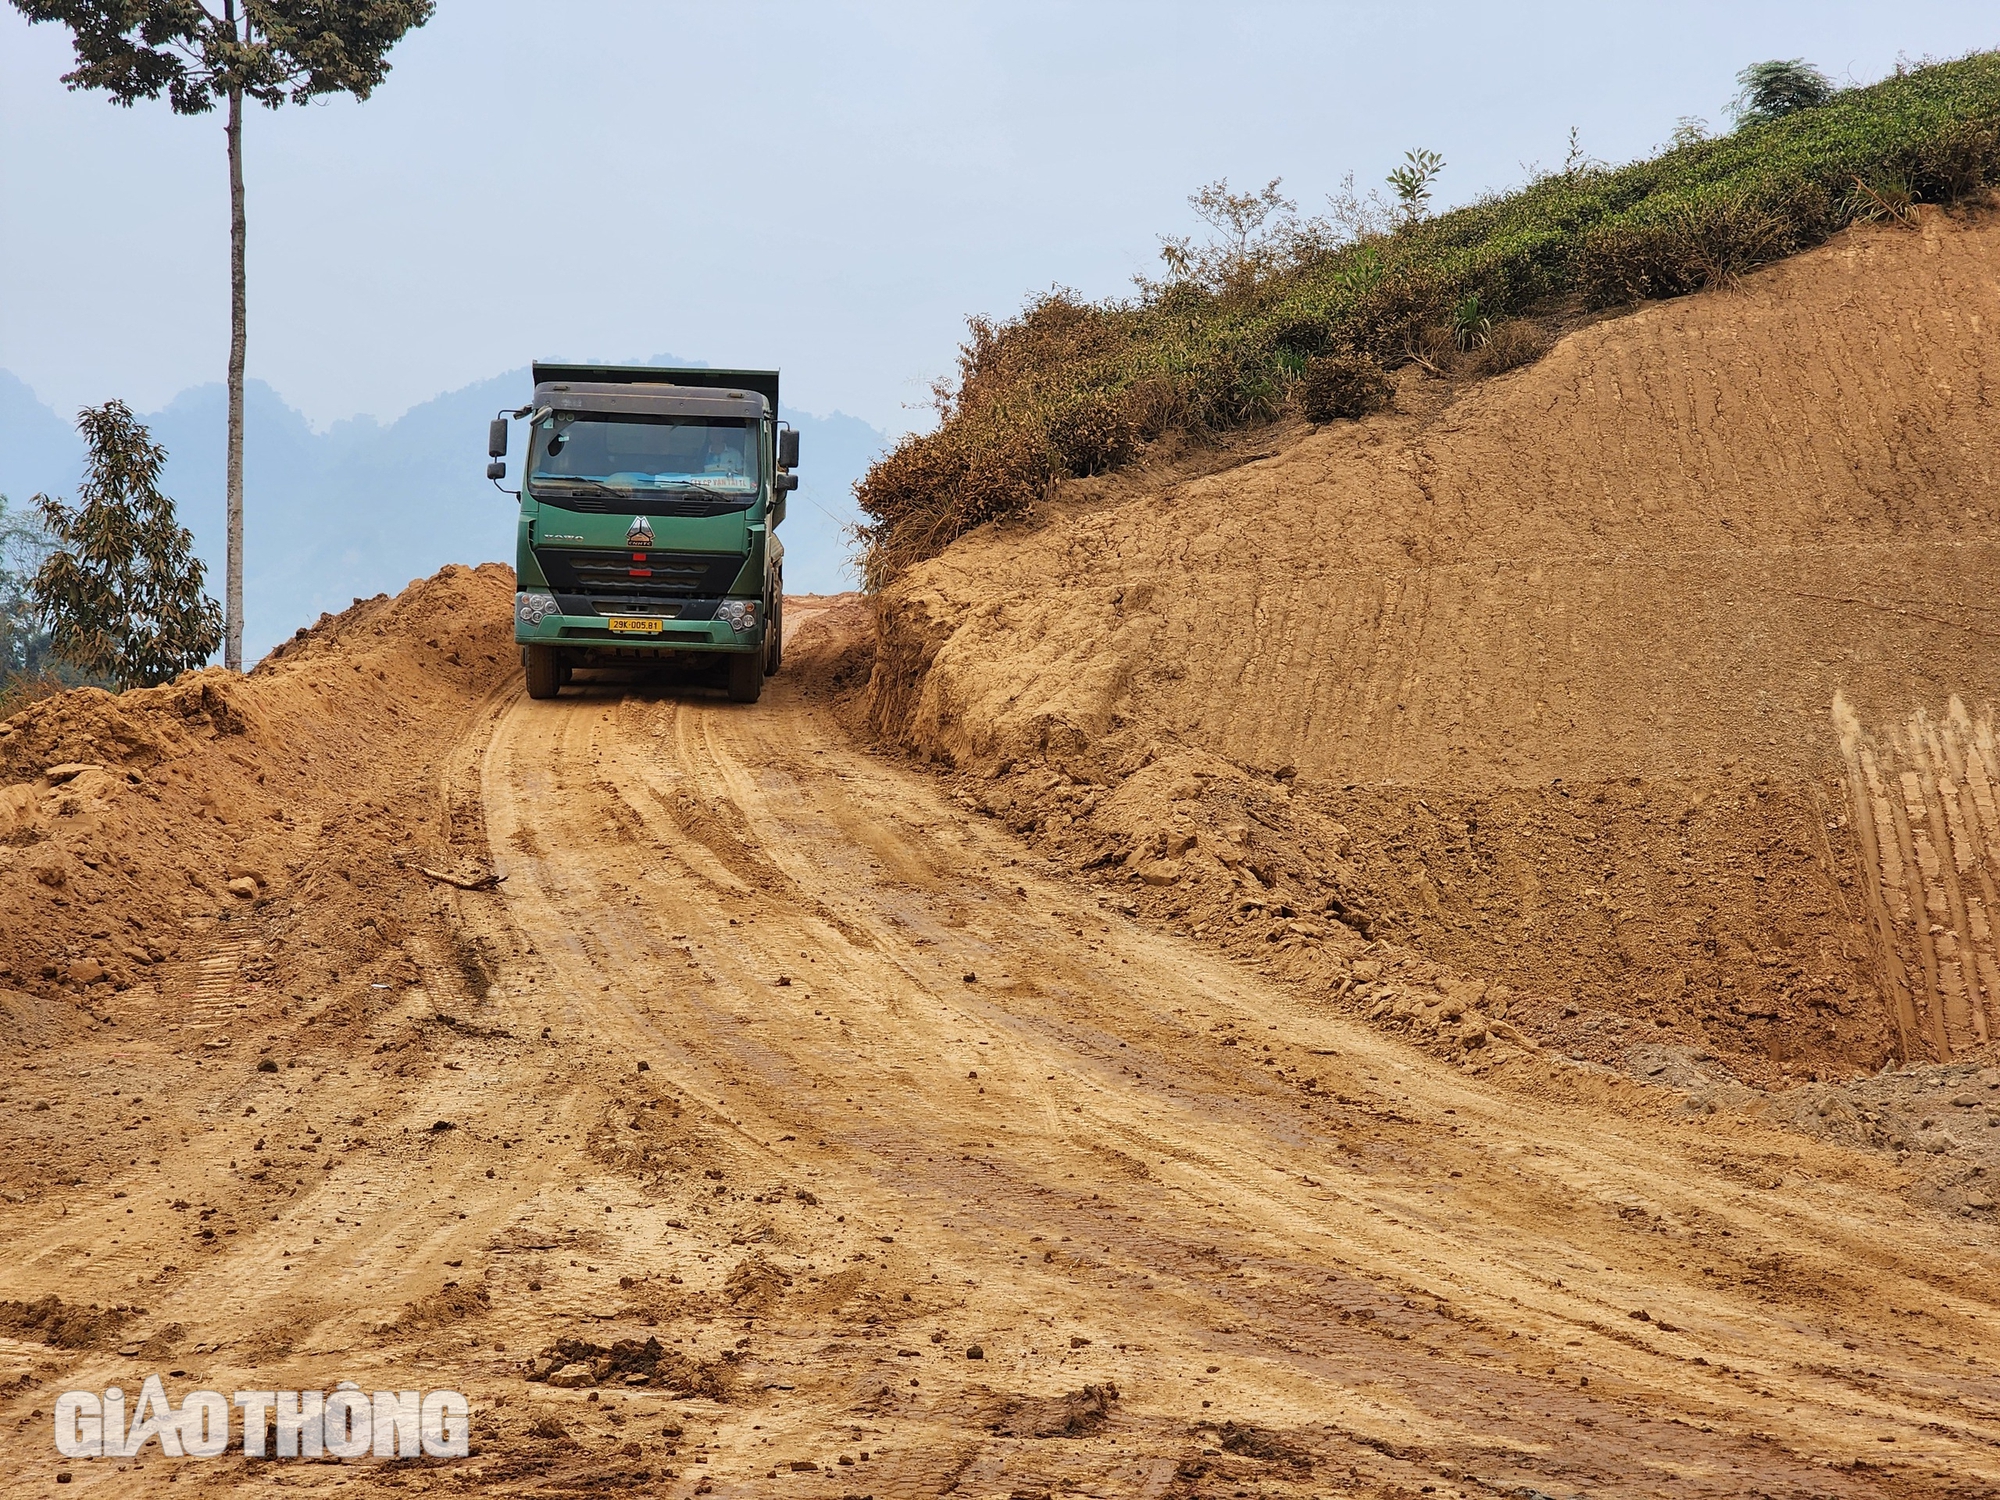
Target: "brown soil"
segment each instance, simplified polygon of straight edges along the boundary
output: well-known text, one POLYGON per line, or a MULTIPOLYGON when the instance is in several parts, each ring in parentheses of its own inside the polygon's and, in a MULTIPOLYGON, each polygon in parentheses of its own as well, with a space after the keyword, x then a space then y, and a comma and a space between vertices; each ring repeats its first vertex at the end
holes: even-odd
POLYGON ((1571 333, 1541 362, 1419 411, 1327 427, 1232 471, 1189 482, 1078 484, 1035 529, 977 534, 888 591, 866 709, 873 730, 964 774, 960 794, 1071 866, 1117 868, 1139 907, 1378 1004, 1392 997, 1355 975, 1358 956, 1510 988, 1509 1019, 1539 1041, 1610 1063, 1643 1039, 1710 1050, 1746 1082, 1853 1075, 1892 1060, 1977 1056, 2000 1027, 1993 930, 1999 770, 1987 700, 2000 678, 2000 632, 1982 586, 1998 563, 2000 440, 1989 393, 2000 388, 2000 221, 1926 215, 1922 231, 1862 229, 1714 295, 1658 305, 1571 333))
POLYGON ((1060 497, 1042 527, 972 538, 878 603, 791 600, 791 664, 754 707, 690 687, 587 686, 538 704, 520 692, 504 569, 453 570, 323 622, 244 680, 207 672, 146 694, 68 694, 28 709, 1 734, 0 1423, 11 1436, 0 1492, 45 1494, 60 1473, 108 1495, 403 1489, 526 1495, 1968 1495, 2000 1487, 1995 1271, 2000 1071, 1982 1066, 1985 701, 1994 679, 1971 585, 1991 528, 1978 318, 1999 317, 1990 230, 1934 219, 1922 234, 1868 233, 1712 296, 1573 333, 1545 359, 1422 417, 1279 435, 1273 457, 1176 486, 1060 497), (47 1431, 55 1394, 142 1381, 188 1390, 457 1387, 473 1400, 473 1456, 423 1464, 57 1459, 47 1431), (854 731, 869 719, 928 769, 854 731))

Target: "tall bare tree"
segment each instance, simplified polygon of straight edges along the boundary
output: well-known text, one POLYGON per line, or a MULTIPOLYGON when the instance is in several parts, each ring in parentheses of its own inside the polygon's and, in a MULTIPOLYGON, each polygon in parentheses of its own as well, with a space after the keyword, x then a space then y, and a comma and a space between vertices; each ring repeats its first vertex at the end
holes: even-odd
POLYGON ((198 115, 227 103, 226 137, 231 203, 231 333, 228 375, 226 620, 225 663, 234 670, 242 666, 242 463, 246 312, 246 224, 242 159, 243 104, 246 97, 270 108, 343 91, 365 100, 389 72, 387 53, 407 32, 424 24, 434 12, 434 0, 219 0, 111 0, 10 0, 31 23, 54 22, 70 28, 77 66, 61 80, 71 89, 101 89, 123 107, 164 94, 177 114, 198 115))

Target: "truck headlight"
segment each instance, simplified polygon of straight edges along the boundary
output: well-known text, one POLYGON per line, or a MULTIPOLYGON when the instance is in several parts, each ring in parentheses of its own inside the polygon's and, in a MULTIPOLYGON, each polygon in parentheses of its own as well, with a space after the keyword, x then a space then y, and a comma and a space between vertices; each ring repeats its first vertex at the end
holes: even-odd
POLYGON ((757 601, 727 600, 719 606, 716 617, 738 631, 747 632, 756 628, 758 607, 757 601))
POLYGON ((529 626, 539 625, 544 618, 559 612, 558 603, 552 595, 538 592, 521 591, 516 593, 515 614, 517 620, 529 626))

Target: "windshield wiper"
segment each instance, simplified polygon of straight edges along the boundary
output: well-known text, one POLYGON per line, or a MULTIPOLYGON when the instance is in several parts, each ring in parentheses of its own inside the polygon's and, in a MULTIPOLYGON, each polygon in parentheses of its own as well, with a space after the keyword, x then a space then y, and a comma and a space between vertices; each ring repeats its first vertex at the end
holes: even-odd
POLYGON ((580 477, 551 475, 533 477, 529 483, 536 488, 563 486, 616 496, 641 495, 659 490, 690 491, 716 498, 734 499, 744 496, 754 499, 755 487, 746 492, 720 489, 693 479, 675 479, 648 485, 614 486, 599 480, 580 477))
POLYGON ((617 497, 630 493, 594 479, 565 476, 533 476, 528 483, 531 489, 567 487, 617 497))

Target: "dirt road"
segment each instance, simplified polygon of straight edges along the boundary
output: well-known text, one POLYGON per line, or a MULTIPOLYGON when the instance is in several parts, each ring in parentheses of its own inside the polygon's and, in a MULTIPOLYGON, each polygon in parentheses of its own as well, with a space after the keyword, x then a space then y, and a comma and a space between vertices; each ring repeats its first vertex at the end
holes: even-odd
MULTIPOLYGON (((1123 917, 900 761, 865 751, 783 677, 753 709, 693 694, 590 687, 538 704, 505 687, 467 720, 430 795, 483 821, 499 890, 435 889, 464 950, 385 1003, 352 1043, 274 1073, 204 1066, 162 1036, 136 1000, 117 1036, 64 1054, 30 1083, 43 1101, 109 1131, 108 1060, 146 1052, 154 1120, 184 1140, 169 1174, 137 1160, 62 1204, 0 1208, 0 1298, 143 1299, 118 1355, 9 1340, 7 1492, 41 1493, 59 1468, 106 1494, 140 1493, 175 1473, 198 1494, 266 1483, 246 1459, 58 1462, 45 1435, 52 1392, 178 1371, 169 1389, 453 1383, 473 1400, 473 1457, 435 1466, 287 1465, 292 1487, 473 1485, 488 1492, 929 1496, 1244 1494, 1978 1494, 2000 1483, 2000 1360, 1991 1229, 1912 1209, 1888 1165, 1536 1054, 1479 1078, 1336 1015, 1330 1004, 1123 917), (189 1198, 230 1231, 201 1241, 189 1198)), ((287 1013, 229 978, 215 987, 240 1029, 287 1013)))
MULTIPOLYGON (((1607 1492, 1837 1493, 1872 1481, 1826 1463, 1917 1461, 1965 1481, 1995 1473, 1991 1333, 1987 1245, 1913 1217, 1867 1169, 1796 1142, 1676 1121, 1628 1087, 1595 1109, 1482 1085, 1105 911, 1087 892, 1039 878, 1016 847, 904 770, 855 749, 781 689, 767 713, 611 694, 550 710, 518 700, 495 729, 484 780, 490 835, 510 867, 509 915, 539 945, 560 1003, 541 1014, 609 1058, 646 1057, 737 1154, 735 1177, 810 1189, 820 1210, 769 1215, 786 1272, 864 1265, 886 1333, 874 1345, 822 1348, 823 1328, 779 1305, 753 1345, 760 1371, 796 1387, 730 1446, 737 1465, 825 1451, 861 1398, 895 1460, 870 1474, 877 1492, 989 1491, 1026 1478, 1130 1493, 1166 1488, 1199 1447, 1194 1422, 1249 1422, 1365 1483, 1466 1480, 1607 1492), (1038 1444, 974 1435, 1006 1398, 1053 1396, 1088 1382, 1118 1386, 1118 1420, 1089 1443, 1038 1444)), ((621 1263, 685 1273, 664 1205, 623 1233, 621 1263)), ((1285 1477, 1289 1465, 1210 1455, 1210 1466, 1285 1477)))

